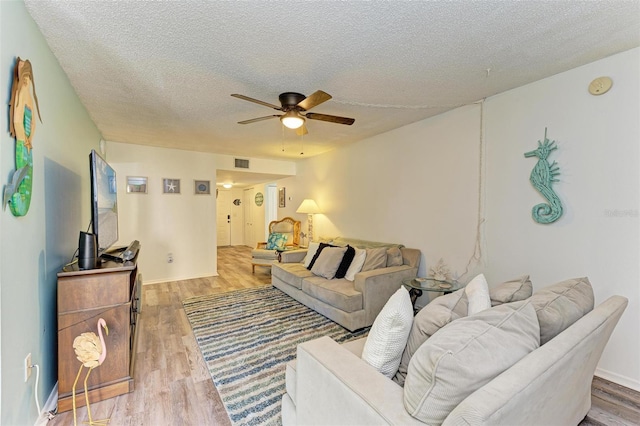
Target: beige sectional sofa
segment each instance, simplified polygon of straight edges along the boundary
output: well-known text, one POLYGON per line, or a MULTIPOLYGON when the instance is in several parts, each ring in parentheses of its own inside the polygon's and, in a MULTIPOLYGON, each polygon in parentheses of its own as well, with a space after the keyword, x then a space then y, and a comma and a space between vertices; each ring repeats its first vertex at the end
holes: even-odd
MULTIPOLYGON (((576 425, 587 415, 591 404, 591 381, 602 352, 612 332, 628 303, 625 297, 612 296, 594 309, 593 294, 589 281, 585 278, 566 281, 544 289, 525 300, 496 306, 465 318, 455 319, 429 337, 411 359, 404 388, 378 371, 361 359, 366 338, 340 345, 326 336, 298 346, 297 359, 286 366, 286 392, 282 401, 282 418, 284 426, 313 424, 350 425, 389 424, 406 425, 442 424, 449 425, 576 425), (503 353, 510 351, 508 343, 490 339, 493 326, 489 326, 457 349, 439 347, 444 335, 454 339, 468 327, 456 327, 462 320, 470 324, 509 310, 521 312, 526 320, 517 324, 522 327, 523 336, 537 330, 540 335, 535 337, 540 344, 497 375, 481 379, 470 377, 487 366, 503 362, 503 353), (422 375, 424 396, 415 395, 419 374, 429 362, 433 367, 432 375, 422 375), (462 368, 446 369, 452 359, 464 363, 462 368), (428 351, 427 343, 441 352, 439 357, 428 351), (460 399, 445 411, 441 409, 456 398, 460 399), (451 392, 452 387, 459 386, 461 395, 451 392), (439 386, 447 391, 436 395, 439 386), (469 391, 469 382, 478 385, 469 391), (435 411, 436 421, 429 417, 435 411)), ((520 328, 507 324, 508 333, 517 338, 520 328)))
POLYGON ((352 331, 371 325, 388 299, 402 284, 402 279, 416 277, 420 261, 421 254, 419 250, 406 248, 399 244, 383 243, 339 237, 324 241, 337 246, 350 245, 355 248, 368 249, 384 247, 389 248, 398 247, 402 254, 402 265, 385 267, 357 273, 353 282, 344 278, 336 279, 328 279, 315 275, 304 266, 303 261, 307 253, 307 250, 293 250, 282 253, 281 263, 277 263, 272 266, 272 285, 307 306, 352 331))

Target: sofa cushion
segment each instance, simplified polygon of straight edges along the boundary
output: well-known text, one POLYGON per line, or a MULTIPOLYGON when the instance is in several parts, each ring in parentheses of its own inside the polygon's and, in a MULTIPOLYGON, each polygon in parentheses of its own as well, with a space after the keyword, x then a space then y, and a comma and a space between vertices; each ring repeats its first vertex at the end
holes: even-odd
POLYGON ((295 359, 286 364, 285 371, 285 386, 286 392, 295 403, 297 402, 296 398, 297 390, 296 386, 297 374, 297 364, 295 359))
POLYGON ((345 275, 345 278, 350 281, 355 281, 355 275, 361 271, 363 266, 366 259, 366 249, 361 249, 355 248, 355 253, 354 258, 351 263, 345 275))
POLYGON ((400 365, 398 371, 394 377, 394 381, 403 387, 411 358, 421 345, 438 330, 454 320, 467 316, 468 304, 467 298, 464 289, 460 289, 455 292, 439 297, 429 303, 416 314, 408 339, 407 344, 403 352, 400 365))
POLYGON ((491 303, 488 286, 487 282, 483 274, 479 274, 466 285, 465 290, 468 300, 468 316, 482 311, 491 307, 491 303))
POLYGON ((307 267, 310 271, 317 260, 323 250, 328 247, 334 247, 336 246, 330 244, 324 243, 320 243, 318 248, 312 259, 307 267))
POLYGON ((252 259, 273 260, 277 260, 277 257, 278 253, 276 250, 258 249, 253 249, 251 253, 252 257, 252 259))
POLYGON ((592 288, 587 277, 566 280, 542 289, 534 294, 530 299, 536 311, 540 326, 540 340, 542 345, 546 343, 594 308, 594 296, 592 288))
POLYGON ((535 310, 531 302, 527 300, 498 306, 452 322, 435 333, 419 348, 411 359, 404 388, 404 405, 410 415, 427 424, 441 424, 452 410, 469 395, 509 368, 529 353, 539 347, 539 328, 535 310))
POLYGON ((326 247, 320 254, 311 268, 312 273, 330 280, 334 278, 347 249, 346 247, 326 247))
POLYGON ((367 271, 386 267, 387 255, 387 248, 383 247, 376 248, 366 249, 366 258, 363 266, 361 271, 367 271))
POLYGON ((278 233, 271 233, 268 238, 266 248, 268 250, 272 250, 284 248, 286 244, 287 238, 288 238, 286 234, 278 233))
POLYGON ((335 278, 344 278, 355 256, 355 249, 347 244, 347 249, 339 266, 335 274, 335 278))
POLYGON ((413 319, 413 308, 409 293, 403 285, 391 296, 376 318, 370 330, 363 348, 362 359, 390 379, 397 371, 401 358, 411 327, 413 319))
POLYGON ((532 284, 529 278, 529 275, 523 275, 523 276, 500 284, 489 289, 490 297, 492 306, 524 300, 532 296, 532 284))
POLYGON ((324 278, 315 276, 311 276, 302 280, 302 291, 307 294, 336 308, 346 312, 355 312, 363 309, 363 302, 362 293, 355 290, 354 283, 344 279, 340 279, 328 280, 324 278))
POLYGON ((318 242, 310 242, 308 246, 307 253, 303 261, 305 268, 307 268, 311 262, 315 255, 319 247, 320 243, 318 242))
POLYGON ((403 257, 400 248, 396 247, 392 247, 392 248, 387 249, 387 254, 386 265, 387 267, 394 266, 402 266, 403 264, 403 257))
POLYGON ((302 283, 305 278, 313 276, 312 272, 306 269, 302 263, 277 263, 272 268, 272 276, 276 277, 282 281, 298 289, 302 289, 302 283))

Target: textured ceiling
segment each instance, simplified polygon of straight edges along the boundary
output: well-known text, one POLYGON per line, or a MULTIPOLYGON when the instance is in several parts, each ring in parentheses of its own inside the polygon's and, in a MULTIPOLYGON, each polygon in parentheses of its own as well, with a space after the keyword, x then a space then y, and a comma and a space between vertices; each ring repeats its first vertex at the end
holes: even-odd
POLYGON ((254 157, 292 159, 307 157, 414 122, 442 112, 640 45, 640 1, 501 1, 415 2, 305 1, 100 1, 96 2, 24 0, 29 10, 105 140, 254 157), (308 95, 321 88, 335 97, 311 111, 356 118, 353 126, 307 120, 309 133, 302 139, 275 119, 244 125, 236 122, 277 113, 273 109, 231 97, 233 92, 277 104, 280 92, 295 91, 308 95))

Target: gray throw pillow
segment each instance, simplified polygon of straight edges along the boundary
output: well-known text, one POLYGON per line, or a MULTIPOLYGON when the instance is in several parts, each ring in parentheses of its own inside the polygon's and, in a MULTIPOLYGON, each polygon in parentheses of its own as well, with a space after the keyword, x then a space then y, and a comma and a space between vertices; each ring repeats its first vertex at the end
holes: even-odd
POLYGON ((311 268, 311 272, 317 276, 321 276, 327 279, 333 279, 348 247, 327 247, 324 248, 311 268))
POLYGON ((534 294, 530 299, 535 308, 540 326, 540 341, 541 345, 545 344, 593 309, 594 305, 594 293, 587 277, 566 280, 544 288, 534 294))
POLYGON ((503 283, 489 289, 490 293, 491 305, 496 306, 501 304, 514 302, 524 300, 532 296, 532 284, 529 278, 529 275, 524 275, 520 277, 503 283))
POLYGON ((394 247, 387 249, 386 265, 387 267, 394 266, 402 266, 403 264, 403 259, 401 250, 397 247, 394 247))
POLYGON ((376 248, 366 249, 366 257, 365 262, 362 268, 362 271, 367 271, 386 267, 387 257, 387 247, 376 248))
POLYGON ((441 424, 453 409, 468 396, 508 369, 528 354, 539 347, 539 328, 535 310, 528 300, 494 307, 452 322, 438 331, 421 346, 411 359, 404 388, 404 405, 410 415, 427 424, 441 424))
POLYGON ((467 316, 468 302, 464 288, 457 291, 437 298, 429 303, 416 314, 408 339, 406 347, 402 355, 400 366, 393 380, 401 386, 403 386, 405 381, 410 361, 412 357, 422 344, 440 329, 454 320, 467 316))

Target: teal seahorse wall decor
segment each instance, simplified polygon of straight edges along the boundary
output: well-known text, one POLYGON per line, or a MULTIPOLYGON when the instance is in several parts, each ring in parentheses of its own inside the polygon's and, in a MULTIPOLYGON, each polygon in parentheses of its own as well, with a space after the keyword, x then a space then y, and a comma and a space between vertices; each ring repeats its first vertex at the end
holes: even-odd
POLYGON ((554 141, 550 141, 547 137, 547 130, 545 127, 545 133, 544 142, 538 141, 538 148, 523 155, 526 157, 538 157, 538 161, 531 173, 530 180, 533 186, 547 199, 548 203, 541 203, 532 207, 532 216, 535 221, 541 224, 549 224, 554 222, 562 216, 563 210, 562 204, 559 198, 552 188, 552 182, 559 182, 555 177, 560 174, 559 169, 555 161, 550 164, 547 159, 550 153, 557 148, 554 141))

